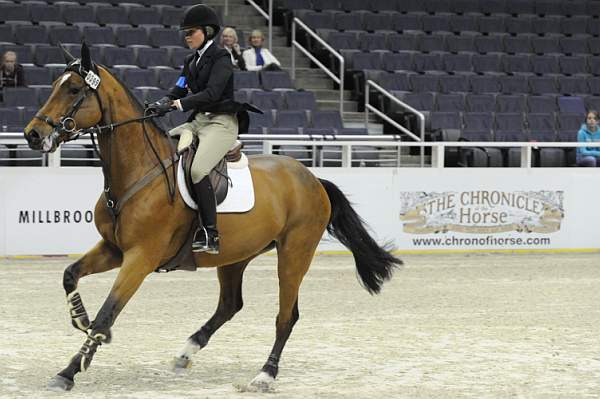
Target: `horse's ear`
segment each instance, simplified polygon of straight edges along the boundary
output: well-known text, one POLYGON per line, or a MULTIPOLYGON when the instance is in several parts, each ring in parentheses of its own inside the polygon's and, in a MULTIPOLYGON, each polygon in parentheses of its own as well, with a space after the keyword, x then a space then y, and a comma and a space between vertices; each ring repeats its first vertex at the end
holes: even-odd
POLYGON ((92 70, 92 63, 90 51, 86 43, 84 41, 81 48, 81 64, 84 69, 88 71, 92 70))
POLYGON ((63 54, 66 64, 68 64, 75 60, 75 58, 59 41, 58 46, 61 50, 63 54))

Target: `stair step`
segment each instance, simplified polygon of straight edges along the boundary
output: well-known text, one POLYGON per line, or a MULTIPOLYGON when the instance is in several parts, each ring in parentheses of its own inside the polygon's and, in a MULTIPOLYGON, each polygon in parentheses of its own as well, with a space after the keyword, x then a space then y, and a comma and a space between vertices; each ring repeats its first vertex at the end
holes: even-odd
MULTIPOLYGON (((340 96, 339 90, 323 89, 316 89, 311 91, 316 95, 317 100, 339 100, 340 96)), ((344 94, 344 100, 350 100, 352 97, 352 92, 345 89, 344 94)))
MULTIPOLYGON (((344 121, 353 122, 363 122, 364 124, 364 112, 347 112, 345 111, 343 115, 343 119, 344 121)), ((380 120, 376 116, 371 113, 369 115, 369 122, 378 123, 380 123, 380 120)))
POLYGON ((243 29, 245 27, 254 27, 254 29, 261 29, 266 35, 265 18, 259 15, 229 15, 224 18, 224 24, 230 26, 235 26, 243 29))
POLYGON ((317 89, 332 89, 334 82, 328 77, 296 77, 295 83, 297 88, 302 88, 310 90, 317 89))
MULTIPOLYGON (((339 101, 323 100, 318 100, 317 105, 318 109, 323 110, 339 110, 339 101)), ((353 112, 357 111, 357 101, 344 101, 344 111, 353 112)))
MULTIPOLYGON (((327 77, 328 75, 323 71, 319 69, 306 67, 296 67, 296 77, 327 77)), ((292 73, 292 69, 291 67, 287 67, 283 69, 286 70, 290 75, 291 77, 292 73)))

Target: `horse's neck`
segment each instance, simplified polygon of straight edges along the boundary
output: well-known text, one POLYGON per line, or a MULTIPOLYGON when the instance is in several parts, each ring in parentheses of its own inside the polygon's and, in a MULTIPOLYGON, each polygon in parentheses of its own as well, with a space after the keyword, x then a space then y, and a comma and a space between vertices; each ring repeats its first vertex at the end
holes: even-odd
MULTIPOLYGON (((113 130, 102 133, 99 141, 100 151, 105 162, 110 164, 110 174, 109 178, 112 192, 118 197, 156 166, 159 162, 151 147, 150 141, 159 155, 160 160, 169 159, 171 152, 171 148, 165 136, 150 122, 145 123, 147 139, 141 122, 133 122, 118 127, 113 130)), ((115 100, 110 100, 108 109, 105 110, 105 115, 109 115, 109 120, 105 120, 104 123, 118 123, 123 121, 141 117, 142 116, 124 92, 123 95, 114 96, 115 100)))

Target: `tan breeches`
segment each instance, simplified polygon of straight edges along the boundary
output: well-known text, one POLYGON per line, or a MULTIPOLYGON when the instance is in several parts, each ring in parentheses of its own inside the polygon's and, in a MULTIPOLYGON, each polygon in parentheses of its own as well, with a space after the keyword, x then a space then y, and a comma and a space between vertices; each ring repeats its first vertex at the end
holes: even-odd
POLYGON ((197 183, 210 173, 212 169, 225 155, 233 146, 237 138, 238 128, 238 122, 235 114, 198 113, 193 121, 180 125, 169 131, 170 136, 180 136, 178 147, 178 152, 191 144, 193 135, 197 135, 199 139, 199 144, 192 165, 191 175, 193 183, 197 183))

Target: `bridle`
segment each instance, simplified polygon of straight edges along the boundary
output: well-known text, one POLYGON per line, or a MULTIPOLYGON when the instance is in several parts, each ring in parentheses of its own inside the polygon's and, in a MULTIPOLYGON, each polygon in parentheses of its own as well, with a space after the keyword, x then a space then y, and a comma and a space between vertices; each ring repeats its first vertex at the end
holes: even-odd
POLYGON ((63 73, 70 72, 74 72, 84 79, 86 84, 79 95, 70 106, 65 114, 56 123, 51 117, 38 113, 33 117, 50 125, 53 129, 50 135, 50 139, 57 145, 59 144, 57 140, 62 137, 61 143, 75 140, 81 136, 86 134, 90 134, 93 141, 93 134, 97 134, 107 130, 113 131, 116 127, 135 122, 142 122, 148 119, 158 116, 157 114, 145 114, 141 117, 129 119, 118 123, 111 123, 104 125, 100 125, 100 122, 104 120, 105 114, 103 105, 97 89, 102 81, 93 65, 90 70, 86 70, 78 58, 67 65, 63 73), (95 126, 87 128, 78 129, 74 117, 87 97, 91 93, 95 94, 101 113, 100 119, 95 126))
MULTIPOLYGON (((160 115, 153 113, 147 113, 146 109, 143 116, 119 122, 100 125, 105 119, 105 110, 97 89, 102 81, 93 62, 89 71, 83 66, 80 59, 75 59, 67 65, 63 73, 73 72, 79 75, 86 84, 78 96, 70 106, 65 114, 56 122, 51 117, 38 113, 33 117, 48 124, 53 128, 44 145, 48 145, 49 140, 51 149, 55 148, 62 142, 67 142, 75 140, 83 135, 89 134, 93 145, 94 150, 100 161, 104 177, 104 193, 107 207, 111 212, 114 227, 116 227, 116 219, 125 201, 131 197, 160 173, 164 173, 167 183, 170 203, 174 201, 176 186, 176 170, 173 166, 173 184, 169 179, 167 168, 174 165, 178 159, 177 154, 170 139, 169 143, 171 147, 170 158, 162 161, 146 130, 145 121, 160 115), (144 134, 158 162, 156 167, 125 192, 120 202, 112 196, 110 177, 110 149, 106 158, 100 153, 95 137, 105 131, 112 133, 117 127, 135 122, 141 122, 144 134), (101 115, 95 126, 84 128, 78 128, 74 117, 87 97, 90 93, 94 94, 98 102, 101 115)), ((107 134, 109 149, 112 142, 110 134, 107 134)))

